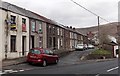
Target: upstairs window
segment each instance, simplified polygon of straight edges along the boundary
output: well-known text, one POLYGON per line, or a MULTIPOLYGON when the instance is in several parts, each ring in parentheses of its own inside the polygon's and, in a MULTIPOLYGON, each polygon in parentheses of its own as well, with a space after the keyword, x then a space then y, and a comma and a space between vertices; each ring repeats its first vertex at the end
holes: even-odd
POLYGON ((61 37, 62 35, 62 29, 60 29, 61 37))
POLYGON ((35 32, 35 21, 31 21, 31 28, 32 32, 35 32))
POLYGON ((51 35, 52 32, 51 25, 49 25, 49 32, 51 35))
POLYGON ((16 16, 11 15, 11 21, 10 30, 16 30, 16 16))
POLYGON ((58 36, 60 34, 59 29, 58 27, 57 32, 58 30, 58 36))
POLYGON ((26 30, 26 19, 22 18, 22 31, 25 32, 26 30))
POLYGON ((57 32, 54 30, 56 30, 54 26, 52 30, 53 35, 57 32))
POLYGON ((41 33, 42 33, 42 22, 39 22, 39 28, 38 32, 41 33))

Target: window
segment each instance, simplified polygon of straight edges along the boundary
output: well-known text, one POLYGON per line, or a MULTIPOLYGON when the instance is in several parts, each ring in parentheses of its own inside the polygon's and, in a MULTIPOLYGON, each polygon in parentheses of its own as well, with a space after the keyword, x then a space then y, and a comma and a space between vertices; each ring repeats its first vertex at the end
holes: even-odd
POLYGON ((49 37, 49 41, 48 45, 49 43, 49 48, 53 47, 52 46, 52 37, 49 37))
POLYGON ((64 45, 63 44, 62 39, 60 39, 60 46, 64 45))
POLYGON ((38 32, 41 33, 42 33, 42 22, 39 22, 39 28, 38 32))
POLYGON ((51 31, 51 25, 49 25, 49 32, 51 35, 52 31, 51 33, 52 29, 51 31))
POLYGON ((16 52, 16 36, 13 36, 12 34, 11 39, 11 46, 10 44, 11 48, 11 52, 16 52))
POLYGON ((75 39, 77 39, 77 34, 75 34, 75 39))
POLYGON ((49 50, 44 50, 45 55, 46 54, 49 54, 50 53, 49 50))
POLYGON ((32 32, 35 32, 35 21, 31 21, 31 28, 32 32))
POLYGON ((26 31, 26 19, 22 18, 22 31, 26 31))
POLYGON ((72 38, 72 33, 70 31, 70 38, 72 38))
POLYGON ((10 30, 16 30, 16 16, 11 15, 11 21, 10 30))
POLYGON ((81 40, 83 40, 83 36, 81 36, 81 40))
POLYGON ((62 29, 60 29, 61 37, 62 35, 62 29))
POLYGON ((42 37, 39 37, 39 47, 42 48, 42 37))
POLYGON ((59 28, 57 30, 58 32, 58 36, 60 32, 59 33, 59 28))
POLYGON ((53 52, 53 51, 50 50, 49 53, 51 55, 55 54, 53 52))
POLYGON ((53 27, 53 34, 55 34, 55 27, 53 27))
POLYGON ((36 49, 32 49, 31 48, 30 53, 35 54, 41 54, 41 51, 36 49))

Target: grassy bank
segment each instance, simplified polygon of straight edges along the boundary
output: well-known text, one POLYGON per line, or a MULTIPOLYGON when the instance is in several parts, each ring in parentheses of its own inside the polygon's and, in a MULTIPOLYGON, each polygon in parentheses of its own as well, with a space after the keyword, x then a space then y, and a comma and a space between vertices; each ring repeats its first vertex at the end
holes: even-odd
POLYGON ((112 58, 112 54, 111 51, 100 49, 98 49, 92 52, 91 51, 91 55, 90 53, 86 58, 89 60, 90 59, 101 59, 108 58, 112 58))
POLYGON ((90 54, 99 54, 103 55, 107 54, 111 54, 111 52, 107 50, 99 49, 98 49, 94 51, 90 54))

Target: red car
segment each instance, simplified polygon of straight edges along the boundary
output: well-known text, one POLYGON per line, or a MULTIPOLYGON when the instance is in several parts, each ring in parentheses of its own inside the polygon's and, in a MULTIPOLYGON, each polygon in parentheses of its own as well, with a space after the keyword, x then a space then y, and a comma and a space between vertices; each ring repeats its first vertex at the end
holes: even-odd
POLYGON ((27 62, 31 64, 31 63, 38 64, 42 64, 42 66, 45 66, 49 63, 56 63, 57 64, 59 60, 58 56, 51 51, 51 50, 39 48, 32 48, 34 49, 30 49, 30 50, 27 57, 27 62))

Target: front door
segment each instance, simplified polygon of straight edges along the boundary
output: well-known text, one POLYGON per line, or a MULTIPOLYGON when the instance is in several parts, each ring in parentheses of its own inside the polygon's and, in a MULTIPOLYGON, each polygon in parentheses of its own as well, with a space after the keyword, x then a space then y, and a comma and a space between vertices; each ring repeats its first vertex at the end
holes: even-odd
POLYGON ((56 41, 54 36, 53 38, 53 47, 55 50, 56 46, 56 41))
POLYGON ((26 36, 23 36, 22 39, 22 55, 24 56, 25 55, 26 47, 26 36))
POLYGON ((34 48, 34 36, 31 36, 32 44, 32 48, 34 48))

